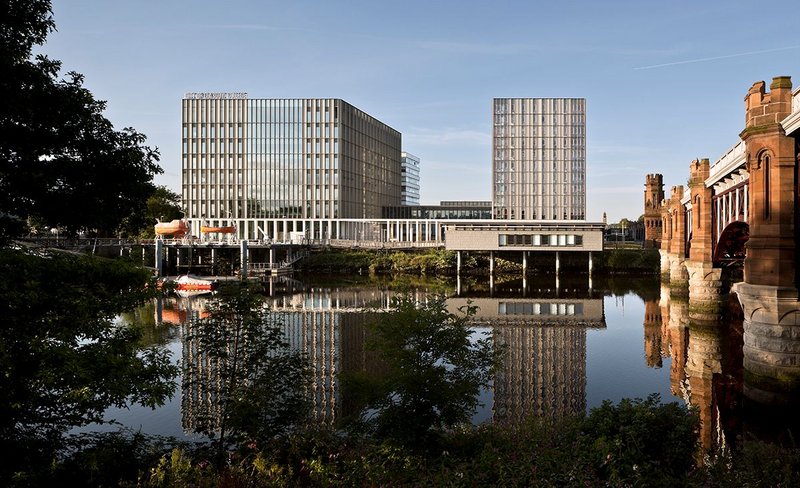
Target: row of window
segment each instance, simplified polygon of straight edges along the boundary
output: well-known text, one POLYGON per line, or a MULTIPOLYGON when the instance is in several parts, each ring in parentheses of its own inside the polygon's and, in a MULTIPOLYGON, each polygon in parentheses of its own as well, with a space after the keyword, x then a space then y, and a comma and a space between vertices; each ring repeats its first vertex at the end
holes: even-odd
POLYGON ((498 307, 498 314, 503 315, 563 315, 583 315, 583 303, 548 303, 526 302, 499 302, 498 307))
POLYGON ((581 235, 547 234, 499 234, 499 246, 503 247, 506 246, 556 246, 560 247, 575 246, 579 246, 583 244, 581 235))

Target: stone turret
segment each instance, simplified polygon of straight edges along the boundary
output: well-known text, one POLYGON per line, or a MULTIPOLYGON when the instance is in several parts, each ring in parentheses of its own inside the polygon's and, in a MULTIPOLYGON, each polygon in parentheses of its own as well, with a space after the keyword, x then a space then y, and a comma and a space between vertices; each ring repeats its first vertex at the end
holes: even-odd
POLYGON ((669 279, 671 285, 675 288, 686 286, 688 278, 684 264, 686 257, 686 231, 685 226, 686 214, 685 209, 681 201, 684 195, 684 187, 680 185, 671 187, 670 199, 662 201, 661 215, 662 219, 662 239, 660 252, 661 256, 661 272, 663 277, 669 279))
POLYGON ((710 211, 711 207, 712 189, 706 187, 705 180, 709 178, 710 164, 708 159, 696 159, 690 163, 690 178, 689 183, 690 199, 692 206, 692 227, 691 231, 692 237, 690 255, 691 261, 706 262, 711 262, 713 253, 712 242, 712 216, 710 211))
POLYGON ((663 176, 660 174, 647 174, 644 195, 644 217, 645 233, 644 248, 659 248, 661 243, 662 225, 661 213, 662 203, 664 199, 663 182, 663 176))
POLYGON ((765 94, 765 83, 761 81, 753 85, 745 98, 746 116, 746 126, 740 135, 746 144, 746 158, 749 175, 750 206, 749 211, 750 236, 747 246, 747 257, 745 261, 745 283, 774 286, 796 286, 794 225, 795 201, 794 175, 796 163, 795 139, 786 136, 780 122, 791 113, 792 84, 789 77, 776 77, 770 86, 771 92, 765 94))
POLYGON ((704 185, 710 174, 710 164, 708 159, 695 159, 690 165, 689 191, 692 208, 691 229, 691 246, 686 266, 689 277, 689 313, 691 318, 701 320, 718 320, 722 310, 721 293, 722 289, 721 268, 713 268, 713 222, 711 212, 712 207, 711 203, 713 190, 704 185))
POLYGON ((796 178, 798 159, 798 144, 794 137, 787 136, 780 122, 791 114, 792 84, 789 77, 774 77, 767 94, 764 81, 753 84, 745 97, 745 128, 740 135, 746 146, 746 163, 749 174, 749 239, 746 245, 744 282, 735 284, 732 290, 737 293, 744 315, 744 344, 743 348, 745 375, 744 394, 750 398, 764 404, 800 404, 800 307, 796 268, 796 228, 798 192, 796 178))

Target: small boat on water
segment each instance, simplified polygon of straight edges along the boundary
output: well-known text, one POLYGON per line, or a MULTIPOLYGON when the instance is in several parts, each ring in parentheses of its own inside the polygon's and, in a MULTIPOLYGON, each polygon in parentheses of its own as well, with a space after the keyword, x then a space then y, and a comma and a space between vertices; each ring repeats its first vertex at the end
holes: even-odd
POLYGON ((180 238, 185 236, 189 231, 188 225, 185 220, 176 219, 169 222, 159 222, 154 226, 155 234, 158 236, 171 235, 175 238, 180 238))
POLYGON ((213 233, 230 234, 235 233, 236 230, 234 226, 201 226, 200 230, 202 234, 203 233, 213 233))
POLYGON ((209 280, 186 274, 178 277, 175 281, 177 291, 199 291, 208 292, 215 291, 218 283, 213 280, 209 280))

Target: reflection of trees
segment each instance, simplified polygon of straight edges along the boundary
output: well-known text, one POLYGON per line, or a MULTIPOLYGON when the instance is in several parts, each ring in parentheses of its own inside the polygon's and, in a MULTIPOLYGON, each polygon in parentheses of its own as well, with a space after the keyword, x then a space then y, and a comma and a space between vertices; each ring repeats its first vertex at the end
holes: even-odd
POLYGON ((305 388, 307 376, 307 363, 304 355, 292 349, 286 340, 280 318, 268 312, 262 305, 263 299, 245 284, 223 287, 218 298, 209 303, 207 317, 187 324, 185 328, 183 363, 184 367, 183 394, 184 426, 208 435, 219 437, 221 448, 228 441, 241 442, 246 439, 266 442, 278 434, 285 432, 308 415, 305 388))

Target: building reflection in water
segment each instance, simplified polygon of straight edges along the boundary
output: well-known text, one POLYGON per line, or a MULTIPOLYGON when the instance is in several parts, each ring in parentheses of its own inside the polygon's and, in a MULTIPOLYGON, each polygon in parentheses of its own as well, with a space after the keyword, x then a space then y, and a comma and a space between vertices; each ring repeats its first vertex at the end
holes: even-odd
MULTIPOLYGON (((455 312, 469 302, 478 308, 473 320, 480 330, 492 329, 496 346, 505 348, 506 354, 494 380, 492 400, 493 419, 498 422, 519 422, 530 416, 557 418, 586 411, 586 329, 605 327, 603 299, 591 297, 589 291, 572 290, 568 298, 560 298, 550 292, 537 299, 535 291, 526 293, 527 298, 519 298, 519 293, 506 297, 453 297, 446 300, 448 310, 455 312)), ((267 304, 276 320, 283 325, 289 344, 309 354, 313 375, 308 393, 314 404, 313 414, 317 423, 331 424, 341 417, 356 413, 356 406, 343 394, 338 376, 343 373, 365 371, 380 371, 383 367, 379 357, 364 348, 366 324, 391 308, 392 300, 401 292, 371 288, 308 288, 267 298, 267 304)), ((194 430, 198 416, 219 418, 211 393, 192 387, 184 387, 181 401, 184 430, 194 430)), ((189 327, 204 314, 201 298, 167 300, 161 313, 165 321, 174 320, 183 324, 184 337, 188 337, 189 327)), ((196 345, 184 339, 183 348, 184 361, 202 361, 196 345)), ((216 368, 213 364, 195 364, 198 374, 213 376, 216 368)), ((412 298, 422 301, 431 296, 424 290, 411 291, 412 298)), ((184 385, 202 385, 205 381, 184 381, 184 385)))

